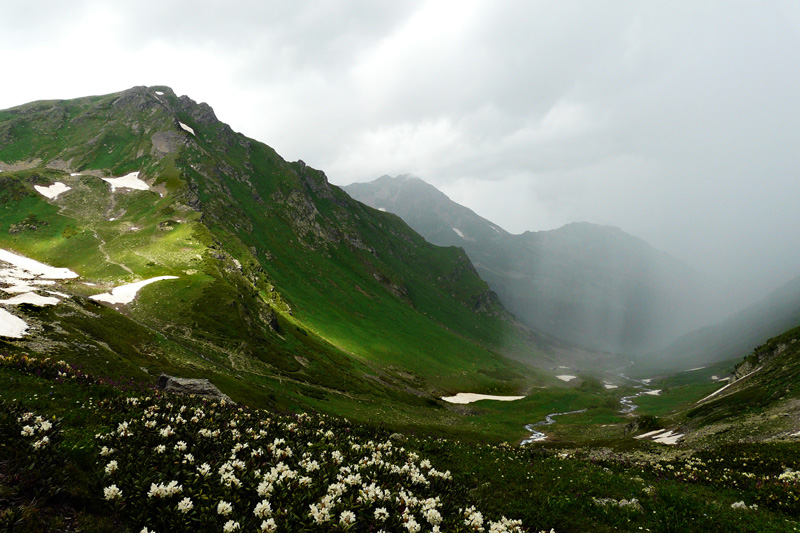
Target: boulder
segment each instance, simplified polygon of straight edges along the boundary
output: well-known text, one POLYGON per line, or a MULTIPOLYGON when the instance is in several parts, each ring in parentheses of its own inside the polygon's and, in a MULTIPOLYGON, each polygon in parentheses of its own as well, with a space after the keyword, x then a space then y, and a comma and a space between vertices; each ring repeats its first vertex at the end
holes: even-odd
POLYGON ((208 379, 200 378, 182 378, 170 376, 166 374, 161 374, 158 379, 157 384, 158 389, 166 392, 170 392, 182 394, 191 394, 225 400, 226 402, 235 403, 228 396, 223 393, 212 383, 208 379))

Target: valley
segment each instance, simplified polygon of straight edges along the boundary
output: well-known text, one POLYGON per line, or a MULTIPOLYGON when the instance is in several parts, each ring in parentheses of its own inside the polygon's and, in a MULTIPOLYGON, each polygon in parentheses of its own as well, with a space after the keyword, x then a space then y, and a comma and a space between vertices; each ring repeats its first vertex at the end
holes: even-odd
MULTIPOLYGON (((383 203, 369 207, 301 161, 287 162, 267 145, 233 131, 206 105, 157 85, 72 100, 42 101, 0 111, 0 441, 0 526, 24 530, 191 530, 194 526, 270 531, 364 531, 391 530, 477 531, 695 530, 790 531, 798 527, 800 451, 800 350, 795 283, 730 317, 706 314, 713 295, 690 269, 618 229, 576 223, 551 232, 515 236, 427 190, 435 204, 416 203, 389 189, 371 193, 383 203), (209 380, 232 401, 169 394, 156 388, 160 374, 209 380), (401 205, 417 208, 405 214, 389 212, 401 205)), ((421 183, 380 179, 391 188, 421 183)))

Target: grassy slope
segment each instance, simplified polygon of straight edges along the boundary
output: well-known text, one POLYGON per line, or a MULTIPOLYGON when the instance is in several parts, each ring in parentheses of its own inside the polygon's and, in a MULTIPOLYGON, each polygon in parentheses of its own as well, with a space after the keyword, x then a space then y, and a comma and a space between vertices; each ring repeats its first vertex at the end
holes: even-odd
POLYGON ((0 245, 52 264, 71 268, 96 287, 72 281, 60 287, 75 295, 74 313, 25 307, 21 313, 42 326, 56 320, 41 343, 11 343, 14 350, 48 351, 108 374, 148 380, 160 371, 209 377, 238 400, 285 409, 317 409, 370 419, 393 414, 405 423, 425 421, 447 427, 459 424, 460 417, 427 396, 435 391, 517 392, 537 377, 525 367, 498 355, 498 351, 529 358, 535 349, 494 302, 482 299, 487 289, 459 250, 431 247, 397 218, 359 205, 303 164, 287 164, 267 146, 242 137, 204 114, 204 107, 178 98, 164 87, 71 101, 40 102, 0 112, 0 162, 28 161, 29 168, 1 172, 0 245), (160 275, 177 275, 180 279, 149 286, 109 324, 95 325, 90 315, 113 316, 113 312, 81 298, 123 283, 160 275), (99 176, 117 176, 136 170, 155 184, 155 191, 120 190, 112 194, 99 176), (50 202, 33 190, 33 184, 48 185, 60 180, 73 188, 50 202), (157 152, 152 135, 167 132, 174 139, 171 153, 157 152), (125 342, 109 342, 115 328, 126 330, 125 342), (192 126, 197 135, 192 137, 178 128, 177 119, 192 126), (43 222, 12 234, 11 229, 31 220, 43 222), (163 89, 166 95, 156 100, 154 90, 163 89))
MULTIPOLYGON (((574 445, 538 445, 521 448, 408 436, 395 444, 431 460, 435 468, 452 472, 452 488, 446 495, 448 508, 476 504, 487 520, 504 516, 521 519, 526 530, 587 531, 793 531, 800 506, 800 486, 776 480, 785 467, 797 467, 797 444, 723 446, 696 452, 693 456, 671 454, 650 443, 637 442, 626 450, 609 448, 575 451, 574 445), (641 508, 619 508, 615 502, 635 499, 641 508), (739 500, 758 509, 737 510, 730 507, 739 500), (614 502, 597 503, 604 498, 614 502)), ((142 416, 125 398, 138 395, 104 382, 57 377, 55 365, 35 362, 24 366, 9 360, 0 363, 0 429, 5 437, 0 442, 5 460, 0 465, 0 498, 4 503, 0 526, 7 527, 14 523, 17 531, 36 531, 75 528, 86 531, 138 531, 145 522, 172 520, 171 530, 180 531, 198 527, 168 505, 131 506, 144 499, 150 482, 188 470, 183 495, 191 496, 198 507, 207 503, 196 495, 197 484, 188 482, 193 470, 177 462, 166 471, 131 467, 128 459, 136 450, 122 449, 126 439, 115 438, 120 471, 112 477, 102 471, 110 458, 98 456, 101 444, 92 435, 117 430, 119 422, 142 416), (58 429, 46 453, 30 454, 30 444, 20 437, 16 414, 27 411, 56 420, 58 429), (126 505, 116 505, 102 500, 103 488, 113 481, 123 489, 126 505), (141 477, 139 490, 134 484, 141 477)), ((332 445, 339 442, 346 457, 351 451, 348 440, 387 442, 391 430, 326 418, 325 426, 335 429, 332 445)), ((224 490, 214 480, 201 488, 213 504, 220 499, 233 501, 237 511, 233 518, 244 522, 253 513, 239 509, 251 497, 224 490)), ((266 426, 268 443, 278 436, 287 438, 284 445, 300 451, 310 437, 298 440, 274 426, 266 426)), ((301 489, 272 498, 275 515, 286 520, 279 508, 307 496, 301 489)), ((204 454, 202 440, 182 436, 200 460, 218 462, 225 458, 204 454)), ((154 401, 163 410, 174 404, 175 413, 181 404, 198 405, 198 401, 176 396, 154 401)), ((235 409, 216 414, 211 423, 227 434, 230 417, 243 413, 235 409)), ((355 506, 360 521, 354 531, 369 530, 368 515, 355 506)), ((140 442, 143 428, 134 426, 130 442, 140 442)), ((245 410, 244 414, 258 418, 266 414, 245 410)), ((249 480, 249 471, 236 472, 244 480, 249 480)), ((157 458, 141 458, 148 465, 157 458)), ((383 479, 370 476, 366 483, 383 479)), ((249 454, 240 455, 250 464, 249 454)))

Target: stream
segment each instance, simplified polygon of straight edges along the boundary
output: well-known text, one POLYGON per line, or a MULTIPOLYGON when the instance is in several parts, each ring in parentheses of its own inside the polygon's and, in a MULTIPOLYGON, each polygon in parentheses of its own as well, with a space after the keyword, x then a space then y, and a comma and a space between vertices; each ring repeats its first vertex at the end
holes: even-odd
MULTIPOLYGON (((540 442, 546 440, 546 434, 535 428, 543 426, 548 426, 556 423, 554 417, 564 415, 581 413, 586 411, 586 409, 582 409, 574 411, 551 413, 547 415, 543 421, 538 422, 526 425, 525 429, 530 432, 530 436, 522 440, 520 445, 524 445, 533 442, 540 442)), ((658 393, 659 391, 643 387, 649 386, 648 380, 637 380, 620 374, 620 377, 636 383, 645 389, 633 395, 623 396, 620 400, 620 413, 625 414, 631 413, 639 407, 632 401, 645 394, 649 394, 658 393)))
POLYGON ((553 417, 564 415, 581 413, 586 411, 586 409, 582 409, 574 411, 551 413, 545 416, 545 420, 531 424, 526 425, 525 429, 532 433, 529 437, 521 441, 520 445, 524 445, 533 442, 538 442, 546 440, 546 434, 535 429, 536 427, 550 425, 554 424, 556 421, 553 417))

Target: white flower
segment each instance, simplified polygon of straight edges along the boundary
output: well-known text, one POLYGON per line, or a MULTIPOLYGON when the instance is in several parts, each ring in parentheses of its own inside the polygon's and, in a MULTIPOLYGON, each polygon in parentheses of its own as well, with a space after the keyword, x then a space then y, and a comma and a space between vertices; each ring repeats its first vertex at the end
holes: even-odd
POLYGON ((186 443, 184 441, 180 441, 175 445, 175 449, 179 451, 186 451, 187 447, 186 443))
POLYGON ((233 511, 231 504, 225 501, 220 501, 217 507, 217 513, 224 516, 229 514, 233 511))
POLYGON ((112 460, 106 465, 105 470, 106 474, 111 474, 115 472, 118 468, 118 464, 116 460, 112 460))
POLYGON ((404 523, 404 527, 406 528, 409 533, 417 533, 421 530, 421 526, 417 523, 413 516, 409 516, 407 521, 404 523))
POLYGON ((240 525, 239 523, 232 520, 230 520, 224 524, 223 529, 224 533, 229 533, 240 529, 240 525))
POLYGON ((112 448, 108 448, 107 446, 103 446, 100 452, 101 457, 102 456, 107 456, 113 454, 115 450, 112 448))
POLYGON ((27 425, 25 426, 24 426, 22 430, 21 435, 26 437, 33 436, 34 434, 34 430, 32 426, 27 425))
POLYGON ((118 499, 122 497, 122 491, 114 484, 104 488, 104 499, 109 500, 113 500, 118 499))
POLYGON ((260 528, 262 532, 274 533, 277 529, 277 524, 273 518, 269 518, 268 520, 262 521, 260 528))
POLYGON ((193 509, 193 503, 191 499, 187 497, 185 497, 179 502, 177 507, 180 512, 186 513, 193 509))
POLYGON ((355 523, 356 517, 354 513, 348 510, 344 510, 340 515, 339 523, 342 525, 350 525, 355 523))
POLYGON ((270 504, 268 500, 263 500, 257 504, 254 511, 255 516, 259 518, 264 518, 269 517, 272 513, 272 509, 270 504))
POLYGON ((209 475, 211 471, 210 465, 208 463, 204 463, 198 467, 197 468, 198 471, 201 476, 205 477, 209 475))
POLYGON ((166 449, 165 445, 159 445, 155 447, 155 452, 158 454, 160 454, 164 453, 166 449))

